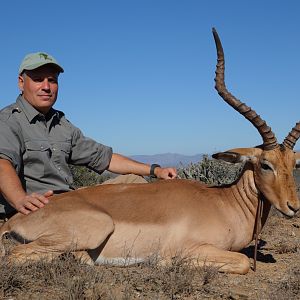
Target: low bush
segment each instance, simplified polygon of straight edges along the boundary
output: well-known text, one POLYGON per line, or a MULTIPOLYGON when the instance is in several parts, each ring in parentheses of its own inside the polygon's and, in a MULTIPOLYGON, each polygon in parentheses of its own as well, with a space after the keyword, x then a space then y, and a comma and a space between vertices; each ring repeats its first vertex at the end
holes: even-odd
POLYGON ((197 163, 192 163, 186 167, 178 168, 178 174, 179 178, 188 179, 198 180, 207 184, 219 185, 232 183, 238 176, 242 169, 242 164, 230 164, 223 161, 212 159, 208 155, 204 155, 202 160, 197 163))

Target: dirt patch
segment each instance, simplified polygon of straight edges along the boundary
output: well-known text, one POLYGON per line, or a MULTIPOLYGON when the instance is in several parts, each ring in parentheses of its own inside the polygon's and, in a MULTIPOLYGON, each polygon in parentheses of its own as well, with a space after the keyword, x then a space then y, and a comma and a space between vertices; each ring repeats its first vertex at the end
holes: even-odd
MULTIPOLYGON (((218 299, 217 292, 221 298, 230 299, 300 299, 300 218, 298 217, 291 220, 284 219, 273 212, 261 235, 260 245, 258 255, 257 269, 255 273, 251 270, 246 276, 224 275, 212 289, 214 290, 214 298, 218 299)), ((252 245, 243 251, 253 257, 253 247, 252 245)))

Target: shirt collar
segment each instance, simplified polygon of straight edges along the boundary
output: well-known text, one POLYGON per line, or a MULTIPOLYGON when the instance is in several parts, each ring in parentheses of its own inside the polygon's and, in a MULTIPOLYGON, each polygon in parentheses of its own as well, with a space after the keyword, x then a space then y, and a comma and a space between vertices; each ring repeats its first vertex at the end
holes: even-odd
MULTIPOLYGON (((23 111, 26 117, 30 123, 34 121, 34 119, 35 119, 40 116, 43 116, 43 114, 42 114, 38 111, 27 101, 26 101, 22 95, 19 95, 16 102, 17 106, 23 111)), ((47 120, 49 120, 55 118, 60 119, 60 115, 59 112, 52 108, 51 108, 47 115, 47 120)))

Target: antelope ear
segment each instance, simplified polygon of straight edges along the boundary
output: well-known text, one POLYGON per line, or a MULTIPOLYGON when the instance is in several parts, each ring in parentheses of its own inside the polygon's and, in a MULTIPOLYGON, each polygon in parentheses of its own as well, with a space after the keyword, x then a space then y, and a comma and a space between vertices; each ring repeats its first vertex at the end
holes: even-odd
POLYGON ((212 155, 213 158, 218 159, 231 163, 239 163, 248 161, 252 161, 256 160, 256 158, 260 156, 263 150, 259 148, 235 148, 237 149, 233 149, 223 152, 217 153, 212 155))
POLYGON ((300 169, 300 152, 295 152, 296 164, 295 168, 300 169))

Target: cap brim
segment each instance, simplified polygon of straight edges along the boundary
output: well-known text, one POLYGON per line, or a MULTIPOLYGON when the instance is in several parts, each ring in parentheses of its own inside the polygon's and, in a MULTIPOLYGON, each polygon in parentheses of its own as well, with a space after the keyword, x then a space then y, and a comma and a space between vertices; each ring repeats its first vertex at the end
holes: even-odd
POLYGON ((31 66, 26 66, 26 68, 22 68, 19 70, 19 74, 22 74, 24 71, 29 70, 33 70, 45 65, 52 65, 56 67, 59 72, 59 73, 63 73, 64 71, 64 69, 59 65, 55 63, 51 63, 48 62, 44 63, 38 63, 30 65, 31 66))

